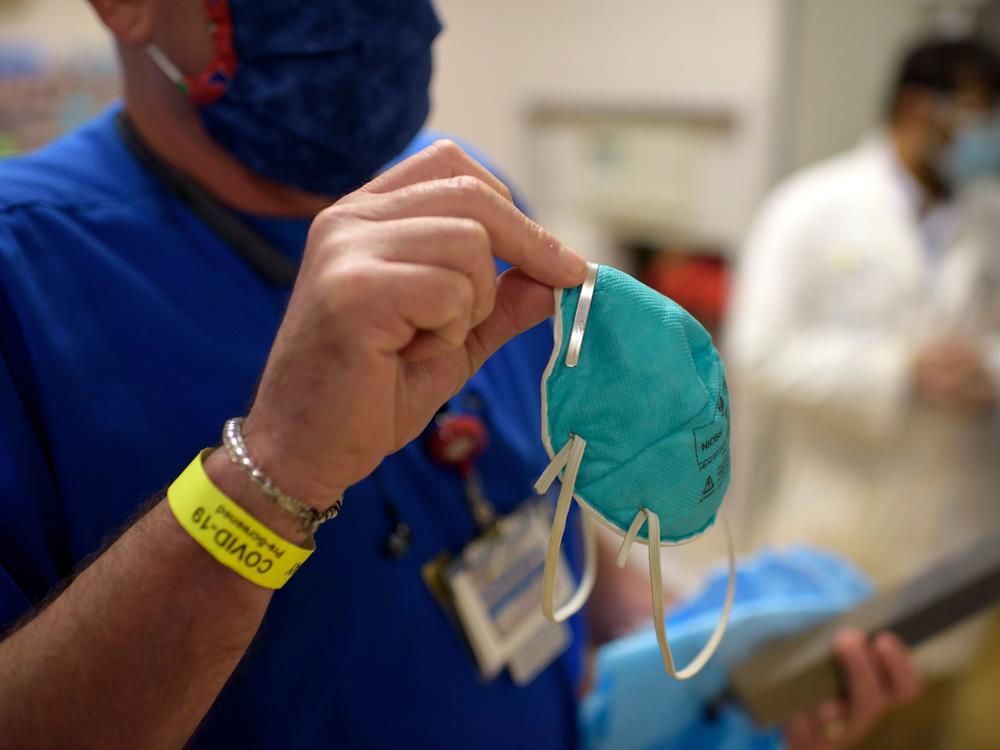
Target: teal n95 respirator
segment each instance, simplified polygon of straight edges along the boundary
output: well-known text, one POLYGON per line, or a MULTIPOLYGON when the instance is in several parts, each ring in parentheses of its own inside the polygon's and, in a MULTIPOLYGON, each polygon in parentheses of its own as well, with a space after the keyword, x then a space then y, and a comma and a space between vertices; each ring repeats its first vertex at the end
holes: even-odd
POLYGON ((726 628, 734 592, 733 545, 727 528, 730 576, 720 622, 702 651, 683 669, 676 668, 665 634, 660 547, 690 542, 710 529, 730 482, 730 405, 724 366, 708 332, 678 304, 612 267, 590 264, 586 282, 579 288, 555 291, 554 348, 542 380, 542 440, 552 461, 534 487, 544 493, 558 476, 562 480, 548 546, 543 583, 543 611, 551 620, 564 621, 583 606, 592 589, 596 573, 595 519, 623 537, 617 563, 622 567, 635 540, 647 544, 654 625, 666 672, 681 680, 697 674, 714 652, 726 628), (554 598, 557 567, 569 509, 575 498, 582 509, 585 570, 575 593, 557 608, 554 598))

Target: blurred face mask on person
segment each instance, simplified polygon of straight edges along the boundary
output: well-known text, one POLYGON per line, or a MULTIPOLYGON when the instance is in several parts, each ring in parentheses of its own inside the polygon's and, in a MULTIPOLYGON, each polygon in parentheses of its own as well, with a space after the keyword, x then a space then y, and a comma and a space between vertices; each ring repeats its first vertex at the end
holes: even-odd
POLYGON ((1000 176, 1000 112, 981 88, 971 87, 954 95, 935 96, 932 135, 926 158, 929 166, 941 183, 952 190, 958 190, 972 182, 985 178, 1000 176))
POLYGON ((182 72, 155 44, 146 49, 159 68, 190 98, 211 138, 246 166, 268 179, 313 193, 334 196, 355 190, 406 147, 422 126, 428 114, 433 42, 442 28, 430 0, 294 0, 203 0, 209 20, 214 56, 211 64, 194 75, 182 72))

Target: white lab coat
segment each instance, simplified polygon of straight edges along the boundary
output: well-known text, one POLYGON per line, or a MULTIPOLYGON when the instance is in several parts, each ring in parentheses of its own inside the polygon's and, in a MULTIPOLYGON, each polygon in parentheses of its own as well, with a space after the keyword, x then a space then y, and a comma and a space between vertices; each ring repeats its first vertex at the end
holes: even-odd
MULTIPOLYGON (((929 408, 913 398, 913 360, 926 341, 956 332, 977 340, 1000 384, 1000 189, 990 183, 966 192, 956 204, 956 232, 935 257, 922 238, 916 212, 887 139, 879 137, 788 180, 767 202, 741 256, 726 345, 730 365, 758 419, 751 445, 735 446, 753 452, 752 465, 764 472, 746 484, 755 490, 744 508, 754 546, 802 541, 836 550, 854 559, 882 585, 906 578, 939 556, 989 534, 1000 537, 1000 434, 996 417, 968 417, 929 408)), ((928 670, 944 672, 962 659, 956 650, 927 663, 928 670)))

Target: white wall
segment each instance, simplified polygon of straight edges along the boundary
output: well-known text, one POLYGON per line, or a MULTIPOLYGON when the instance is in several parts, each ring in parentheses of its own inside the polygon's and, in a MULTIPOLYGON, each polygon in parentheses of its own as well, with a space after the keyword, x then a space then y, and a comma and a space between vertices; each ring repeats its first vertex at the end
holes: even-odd
POLYGON ((1000 0, 790 0, 788 27, 790 31, 786 75, 788 118, 785 124, 787 143, 780 153, 779 172, 786 173, 843 150, 856 143, 863 132, 878 125, 883 115, 884 99, 904 50, 915 40, 930 32, 958 33, 976 30, 1000 42, 1000 0))
POLYGON ((109 37, 98 21, 87 0, 30 0, 12 3, 8 7, 0 0, 0 40, 28 40, 41 47, 56 57, 94 53, 112 56, 109 37))
POLYGON ((709 190, 714 196, 712 221, 725 240, 737 241, 772 173, 774 120, 780 108, 778 67, 783 39, 783 0, 511 0, 436 0, 447 29, 438 45, 434 126, 469 138, 491 156, 532 198, 524 121, 526 107, 540 99, 656 103, 662 105, 721 105, 731 108, 737 119, 737 130, 709 190))
POLYGON ((779 155, 781 172, 792 171, 854 145, 862 134, 880 121, 884 97, 903 49, 922 30, 927 19, 928 0, 794 0, 789 4, 790 18, 789 59, 793 64, 787 68, 788 102, 787 143, 779 155))

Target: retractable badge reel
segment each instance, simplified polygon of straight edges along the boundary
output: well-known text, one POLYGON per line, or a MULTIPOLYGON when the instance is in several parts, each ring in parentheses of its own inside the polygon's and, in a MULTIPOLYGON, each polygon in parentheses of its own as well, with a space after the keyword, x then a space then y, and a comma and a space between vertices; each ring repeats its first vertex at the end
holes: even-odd
POLYGON ((496 520, 496 511, 487 498, 478 472, 475 467, 475 460, 487 449, 489 442, 488 430, 482 419, 473 414, 453 414, 443 411, 435 419, 435 426, 428 439, 427 449, 430 456, 437 464, 455 469, 462 477, 469 510, 477 526, 484 531, 492 527, 496 520))

